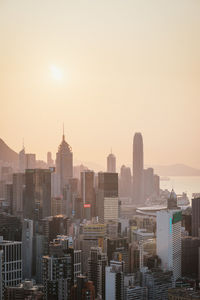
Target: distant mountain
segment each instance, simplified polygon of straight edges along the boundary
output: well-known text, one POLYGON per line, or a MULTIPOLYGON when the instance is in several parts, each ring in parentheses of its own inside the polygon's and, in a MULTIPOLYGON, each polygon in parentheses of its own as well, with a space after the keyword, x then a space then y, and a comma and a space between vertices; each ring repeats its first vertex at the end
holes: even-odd
POLYGON ((189 166, 182 164, 173 164, 175 165, 161 166, 154 166, 154 172, 159 175, 162 176, 200 176, 200 169, 193 168, 189 166))
POLYGON ((13 164, 17 164, 18 160, 18 154, 10 148, 9 147, 0 137, 0 161, 1 161, 13 164))

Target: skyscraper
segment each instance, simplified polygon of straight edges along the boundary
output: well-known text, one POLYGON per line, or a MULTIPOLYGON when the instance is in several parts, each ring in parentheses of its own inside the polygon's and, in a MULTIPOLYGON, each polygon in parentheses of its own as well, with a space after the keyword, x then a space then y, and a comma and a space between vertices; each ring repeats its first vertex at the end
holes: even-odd
POLYGON ((86 205, 89 204, 90 206, 90 218, 95 216, 95 199, 94 180, 94 172, 89 170, 84 170, 86 171, 81 172, 81 197, 83 201, 84 209, 85 207, 85 203, 86 205))
POLYGON ((23 146, 23 147, 21 151, 19 153, 19 157, 18 155, 19 159, 19 170, 20 172, 24 172, 26 167, 26 157, 24 145, 23 146))
POLYGON ((176 195, 172 189, 170 197, 168 201, 168 209, 157 212, 157 254, 161 259, 161 265, 162 269, 173 271, 173 275, 175 280, 181 276, 181 225, 182 215, 181 210, 175 207, 174 203, 176 202, 176 195), (169 209, 169 207, 174 207, 173 209, 169 209), (171 199, 171 203, 169 203, 171 199))
POLYGON ((114 154, 112 153, 110 153, 107 158, 107 172, 114 173, 116 172, 116 158, 114 154))
POLYGON ((131 193, 132 189, 131 190, 132 185, 131 170, 130 168, 125 166, 126 165, 122 165, 120 172, 120 178, 119 191, 120 197, 124 197, 129 198, 131 197, 131 193))
POLYGON ((23 220, 22 239, 22 252, 23 278, 26 279, 31 279, 32 273, 32 265, 33 247, 33 221, 31 220, 25 219, 23 220))
POLYGON ((196 198, 192 199, 192 236, 195 237, 200 237, 200 198, 196 198))
POLYGON ((48 169, 27 169, 25 175, 25 190, 24 213, 24 218, 27 218, 33 220, 38 220, 40 219, 51 215, 51 171, 48 169))
POLYGON ((107 257, 105 253, 103 253, 101 248, 99 247, 92 247, 90 251, 90 256, 88 260, 88 278, 93 282, 95 287, 95 293, 97 298, 97 296, 99 297, 103 300, 105 300, 105 270, 107 263, 107 257))
POLYGON ((15 286, 21 283, 22 277, 22 254, 21 256, 22 250, 21 252, 22 243, 17 241, 10 241, 4 240, 2 236, 0 236, 0 251, 3 250, 3 257, 2 270, 3 290, 3 295, 4 291, 7 286, 15 286))
POLYGON ((61 143, 58 149, 58 151, 56 155, 56 170, 58 182, 59 182, 61 196, 63 193, 63 189, 67 183, 68 183, 69 179, 73 177, 73 155, 72 150, 69 144, 65 141, 65 136, 63 131, 63 138, 61 143))
POLYGON ((23 200, 25 185, 25 174, 23 173, 16 173, 14 174, 13 175, 13 208, 13 214, 18 216, 22 216, 23 210, 23 200))
POLYGON ((133 199, 134 203, 138 204, 142 204, 144 200, 144 187, 143 168, 143 141, 141 133, 135 133, 133 143, 133 199))
POLYGON ((104 223, 105 203, 105 199, 107 207, 109 207, 109 201, 110 199, 110 204, 114 201, 115 205, 117 202, 117 205, 119 200, 118 197, 118 174, 116 173, 107 173, 99 172, 98 175, 98 188, 97 207, 97 213, 100 221, 104 223))

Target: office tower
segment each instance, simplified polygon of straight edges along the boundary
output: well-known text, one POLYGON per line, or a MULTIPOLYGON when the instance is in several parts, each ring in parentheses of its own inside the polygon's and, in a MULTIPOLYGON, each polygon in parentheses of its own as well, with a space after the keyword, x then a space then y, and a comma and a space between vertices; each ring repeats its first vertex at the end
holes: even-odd
POLYGON ((26 218, 34 220, 38 220, 42 218, 44 218, 51 215, 51 171, 48 169, 28 169, 30 170, 26 170, 25 177, 25 189, 24 214, 24 218, 26 218))
POLYGON ((114 221, 115 222, 118 224, 119 214, 119 201, 118 197, 105 197, 104 200, 104 223, 106 223, 110 221, 114 221))
POLYGON ((108 298, 105 298, 105 270, 107 263, 107 257, 105 253, 103 253, 101 248, 99 247, 92 247, 90 251, 90 255, 88 261, 88 277, 90 281, 92 281, 95 287, 95 294, 96 298, 97 296, 104 300, 108 298))
POLYGON ((107 158, 107 172, 110 173, 116 173, 116 158, 114 154, 112 153, 110 153, 107 158))
POLYGON ((161 196, 160 195, 160 177, 159 176, 155 174, 154 177, 154 195, 157 197, 161 196))
POLYGON ((4 299, 3 298, 3 276, 2 278, 3 270, 3 250, 0 250, 0 300, 4 299))
POLYGON ((25 169, 35 169, 36 167, 36 154, 33 154, 30 153, 26 154, 26 159, 25 163, 26 161, 25 169))
POLYGON ((98 188, 97 205, 97 209, 98 215, 100 222, 104 222, 104 205, 105 199, 108 204, 109 202, 109 198, 111 202, 113 200, 117 202, 118 196, 118 174, 116 173, 105 173, 102 172, 98 173, 98 188))
POLYGON ((19 285, 15 287, 7 287, 5 293, 5 300, 20 300, 24 299, 33 300, 43 300, 43 295, 42 286, 37 286, 39 285, 34 284, 33 280, 25 280, 19 285))
POLYGON ((119 193, 120 197, 127 198, 131 198, 132 187, 132 183, 131 170, 130 168, 123 165, 121 168, 120 172, 120 176, 119 193))
POLYGON ((90 218, 95 216, 95 199, 94 180, 94 172, 89 170, 88 170, 81 172, 81 197, 83 201, 83 205, 88 204, 90 204, 91 214, 90 218))
POLYGON ((106 297, 105 299, 119 300, 123 300, 124 298, 124 280, 123 265, 124 265, 123 261, 110 261, 110 266, 108 267, 106 267, 106 287, 105 289, 106 297))
POLYGON ((145 169, 143 170, 144 180, 144 191, 145 201, 148 198, 153 196, 154 190, 154 172, 153 168, 147 168, 149 169, 145 169))
POLYGON ((9 214, 5 213, 0 213, 0 236, 3 236, 4 240, 19 241, 21 241, 22 228, 22 224, 19 218, 9 214))
POLYGON ((72 289, 71 300, 95 300, 95 288, 92 281, 89 281, 86 276, 81 275, 77 277, 77 284, 72 287, 72 289))
POLYGON ((182 276, 185 277, 199 278, 199 262, 200 264, 199 257, 199 252, 200 242, 200 238, 188 236, 186 237, 182 237, 182 276))
POLYGON ((196 198, 192 199, 192 236, 195 237, 200 237, 200 198, 196 198))
MULTIPOLYGON (((169 270, 173 271, 174 278, 175 280, 181 276, 181 226, 182 214, 180 210, 176 209, 169 209, 165 211, 161 211, 157 212, 157 254, 161 259, 161 265, 162 269, 169 270)), ((175 192, 171 192, 171 201, 173 202, 168 201, 168 207, 175 207, 175 201, 172 197, 176 198, 175 192)))
POLYGON ((19 172, 23 172, 21 173, 25 172, 26 166, 26 157, 24 145, 22 149, 19 153, 19 172))
POLYGON ((144 200, 144 187, 143 168, 143 141, 141 133, 135 133, 133 143, 133 203, 136 204, 143 204, 144 200))
MULTIPOLYGON (((5 288, 8 286, 15 286, 20 283, 21 283, 22 277, 22 258, 21 249, 22 243, 17 241, 10 241, 4 240, 2 236, 0 236, 0 251, 3 250, 3 261, 2 268, 3 296, 4 294, 5 288)), ((4 295, 2 298, 4 299, 4 295)))
POLYGON ((54 166, 54 162, 52 158, 52 153, 51 152, 47 152, 47 166, 49 167, 53 167, 54 166))
POLYGON ((63 189, 67 183, 68 183, 69 179, 73 177, 73 155, 72 150, 69 144, 65 141, 65 136, 63 132, 63 138, 61 143, 58 149, 58 151, 56 155, 56 171, 60 188, 60 192, 61 196, 63 193, 63 189))
POLYGON ((33 254, 33 221, 31 220, 25 219, 23 220, 22 235, 22 258, 23 274, 23 278, 26 279, 31 279, 32 275, 32 266, 33 260, 32 262, 33 254))
POLYGON ((141 285, 148 288, 148 300, 160 300, 160 299, 164 300, 168 300, 168 289, 172 288, 173 286, 173 273, 170 271, 163 271, 160 269, 154 269, 150 271, 149 269, 145 267, 141 269, 140 275, 141 281, 141 285))
POLYGON ((23 173, 14 173, 13 176, 13 214, 17 216, 22 217, 23 211, 23 201, 25 186, 25 174, 23 173))

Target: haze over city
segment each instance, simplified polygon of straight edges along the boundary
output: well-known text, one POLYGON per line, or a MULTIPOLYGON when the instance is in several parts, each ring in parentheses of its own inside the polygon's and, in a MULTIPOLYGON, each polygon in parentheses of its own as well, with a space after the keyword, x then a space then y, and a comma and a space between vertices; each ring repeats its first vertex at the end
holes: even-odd
POLYGON ((112 148, 117 158, 118 169, 122 164, 131 165, 132 159, 132 143, 134 132, 142 132, 145 152, 144 163, 148 165, 183 163, 200 169, 199 153, 200 149, 199 135, 200 87, 200 2, 195 0, 140 1, 123 1, 119 0, 101 1, 23 1, 1 0, 0 5, 0 104, 0 137, 13 149, 17 152, 21 150, 23 137, 27 152, 37 153, 37 159, 46 159, 46 152, 51 151, 54 157, 61 139, 63 121, 65 125, 66 139, 72 147, 75 159, 79 162, 93 162, 105 167, 105 158, 112 148))

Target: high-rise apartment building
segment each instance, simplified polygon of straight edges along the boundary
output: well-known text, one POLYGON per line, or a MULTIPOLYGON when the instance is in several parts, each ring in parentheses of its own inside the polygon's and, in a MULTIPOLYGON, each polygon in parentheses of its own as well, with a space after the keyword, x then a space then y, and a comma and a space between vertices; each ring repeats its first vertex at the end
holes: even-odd
POLYGON ((70 299, 71 290, 75 282, 74 276, 79 276, 81 273, 81 269, 77 270, 77 267, 80 267, 80 261, 81 257, 79 249, 78 251, 78 255, 75 254, 76 250, 67 247, 66 243, 63 243, 62 240, 55 240, 50 246, 50 254, 46 256, 43 256, 43 273, 44 295, 44 299, 47 300, 51 299, 66 300, 70 299), (74 266, 76 263, 76 275, 74 272, 74 266))
POLYGON ((38 220, 46 217, 51 215, 51 170, 47 169, 27 169, 25 175, 25 186, 24 217, 33 220, 38 220))
POLYGON ((144 164, 143 159, 143 141, 141 133, 135 133, 133 141, 133 200, 134 204, 142 204, 144 201, 144 186, 143 167, 144 164))
POLYGON ((123 268, 124 262, 122 261, 111 261, 109 267, 106 267, 106 299, 119 300, 117 299, 123 300, 124 298, 124 277, 123 268))
POLYGON ((110 153, 107 158, 107 172, 112 173, 116 173, 116 158, 114 154, 112 153, 110 153))
MULTIPOLYGON (((181 225, 182 215, 181 210, 177 209, 169 209, 165 211, 161 211, 157 212, 157 254, 161 259, 161 265, 162 269, 167 270, 173 271, 173 275, 175 280, 181 276, 181 225)), ((175 197, 175 192, 171 193, 171 197, 175 197)), ((173 200, 172 205, 174 208, 175 199, 173 200)), ((168 202, 168 208, 169 206, 169 200, 168 202)))
POLYGON ((107 257, 105 253, 103 253, 101 248, 99 247, 92 247, 90 251, 90 255, 88 261, 88 277, 90 281, 92 281, 95 287, 95 295, 99 297, 103 300, 108 299, 106 298, 105 297, 105 270, 107 263, 107 257))
POLYGON ((19 153, 19 157, 18 155, 19 159, 19 172, 25 172, 26 166, 26 157, 24 145, 22 149, 19 153))
POLYGON ((63 138, 61 143, 58 149, 58 151, 56 155, 56 170, 57 178, 59 185, 60 195, 64 194, 63 193, 63 190, 67 183, 68 183, 69 179, 73 177, 73 156, 72 149, 69 144, 65 141, 65 136, 63 132, 63 138))
MULTIPOLYGON (((2 274, 1 272, 2 278, 3 287, 2 290, 2 294, 4 295, 5 289, 8 286, 15 286, 22 282, 22 252, 21 250, 22 244, 21 242, 4 240, 2 236, 0 236, 0 251, 2 250, 3 251, 2 262, 2 274)), ((4 300, 4 296, 3 297, 4 300)))

